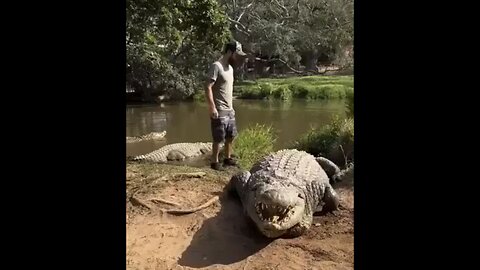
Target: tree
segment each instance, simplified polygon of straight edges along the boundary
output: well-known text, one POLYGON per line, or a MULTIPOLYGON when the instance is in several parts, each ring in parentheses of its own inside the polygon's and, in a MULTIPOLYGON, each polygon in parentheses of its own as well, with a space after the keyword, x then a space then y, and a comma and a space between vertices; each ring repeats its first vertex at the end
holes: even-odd
POLYGON ((127 0, 126 44, 127 52, 127 85, 138 91, 143 92, 145 97, 149 98, 154 94, 166 94, 173 98, 184 98, 192 95, 198 86, 199 78, 204 73, 211 58, 216 51, 220 50, 222 46, 230 37, 228 20, 215 0, 127 0))
POLYGON ((302 62, 308 70, 316 70, 316 66, 319 56, 323 55, 332 60, 339 60, 343 55, 344 49, 353 44, 353 0, 272 0, 268 1, 248 0, 221 0, 222 5, 227 13, 228 19, 231 23, 230 29, 234 37, 246 45, 252 52, 267 56, 268 59, 278 55, 278 61, 288 66, 298 68, 302 62))

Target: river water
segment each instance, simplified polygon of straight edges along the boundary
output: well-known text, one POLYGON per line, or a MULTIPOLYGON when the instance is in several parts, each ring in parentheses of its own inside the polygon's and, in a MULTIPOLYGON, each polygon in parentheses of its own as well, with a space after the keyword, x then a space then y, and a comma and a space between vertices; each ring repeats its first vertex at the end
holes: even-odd
MULTIPOLYGON (((126 129, 127 136, 136 136, 146 134, 153 131, 158 132, 167 130, 166 141, 148 141, 137 143, 127 144, 127 156, 139 155, 153 151, 166 144, 181 142, 208 142, 212 141, 207 106, 205 102, 179 102, 156 105, 130 105, 126 107, 127 121, 126 129)), ((325 101, 315 101, 295 100, 290 102, 253 100, 234 100, 234 107, 236 112, 237 126, 239 132, 249 126, 257 123, 271 125, 275 130, 278 137, 275 145, 277 149, 287 146, 312 127, 319 127, 328 123, 334 115, 345 116, 345 104, 343 100, 325 101)))

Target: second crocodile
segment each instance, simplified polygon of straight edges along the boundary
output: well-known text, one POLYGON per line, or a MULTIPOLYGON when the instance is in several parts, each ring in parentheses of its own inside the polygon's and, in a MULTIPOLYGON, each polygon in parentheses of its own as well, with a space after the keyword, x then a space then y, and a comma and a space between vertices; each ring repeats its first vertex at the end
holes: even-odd
POLYGON ((195 157, 203 155, 212 151, 212 143, 195 142, 197 143, 176 143, 167 145, 160 148, 150 153, 144 155, 140 155, 132 158, 132 160, 137 161, 144 161, 160 163, 164 163, 170 161, 181 161, 186 159, 195 157))
POLYGON ((135 143, 144 141, 149 140, 160 140, 165 139, 166 133, 166 131, 161 131, 163 132, 152 132, 144 135, 131 137, 126 137, 126 142, 129 143, 135 143))

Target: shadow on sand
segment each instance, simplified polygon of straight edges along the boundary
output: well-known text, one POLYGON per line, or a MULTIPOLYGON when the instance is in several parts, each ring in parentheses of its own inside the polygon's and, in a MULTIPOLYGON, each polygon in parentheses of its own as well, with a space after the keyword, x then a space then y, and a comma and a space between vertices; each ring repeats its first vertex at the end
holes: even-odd
POLYGON ((271 240, 264 237, 257 231, 253 224, 244 215, 240 202, 225 191, 220 198, 221 209, 217 215, 204 221, 201 228, 195 234, 190 245, 182 255, 178 262, 179 265, 197 268, 206 267, 214 264, 227 265, 241 261, 261 250, 269 244, 271 240))

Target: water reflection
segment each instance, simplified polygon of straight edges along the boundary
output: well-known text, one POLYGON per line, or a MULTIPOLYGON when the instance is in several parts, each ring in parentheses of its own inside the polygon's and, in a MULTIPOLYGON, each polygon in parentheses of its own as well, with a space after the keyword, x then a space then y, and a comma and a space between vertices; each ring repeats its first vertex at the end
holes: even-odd
MULTIPOLYGON (((154 131, 158 132, 167 130, 166 141, 158 142, 149 142, 127 145, 127 155, 150 152, 167 143, 206 141, 211 141, 210 125, 206 103, 182 102, 151 106, 127 106, 127 136, 137 136, 154 131)), ((345 115, 345 105, 343 101, 314 101, 296 100, 288 102, 277 101, 235 100, 234 105, 236 110, 237 124, 240 131, 250 125, 258 123, 272 125, 278 133, 277 148, 286 146, 306 131, 312 126, 320 126, 328 123, 334 114, 345 115)))

